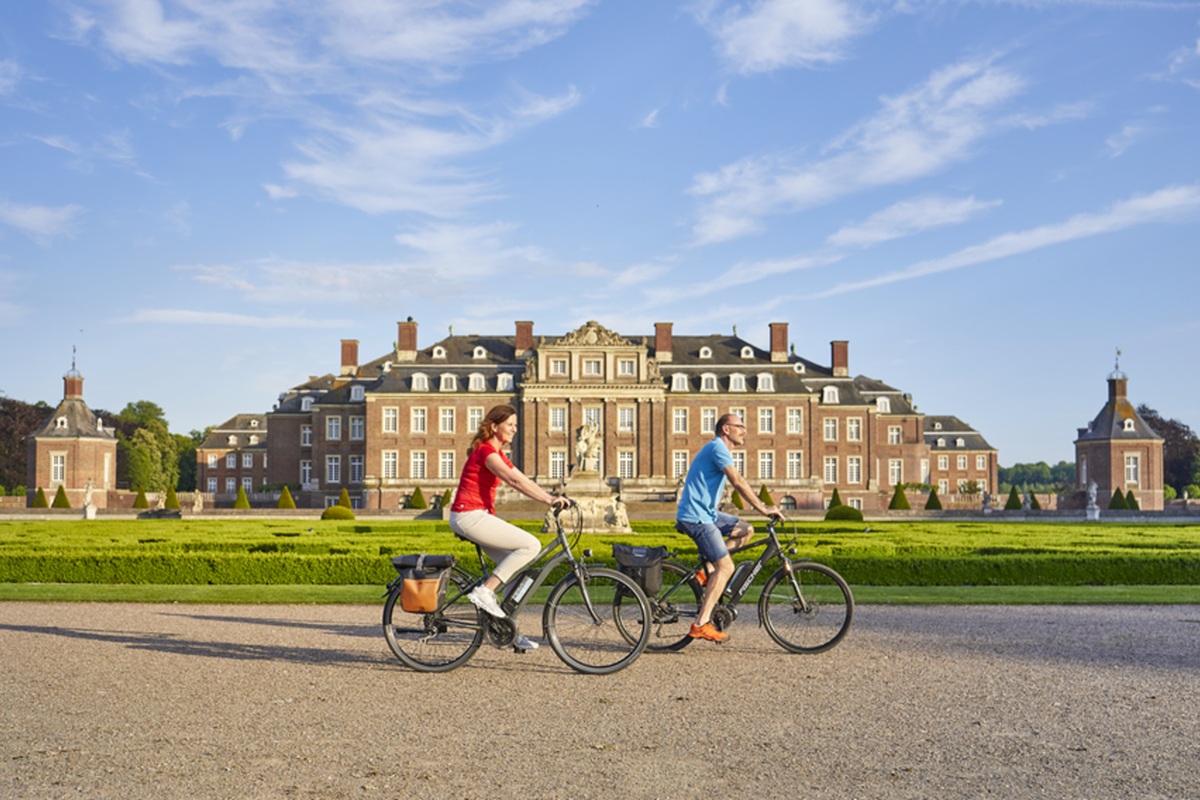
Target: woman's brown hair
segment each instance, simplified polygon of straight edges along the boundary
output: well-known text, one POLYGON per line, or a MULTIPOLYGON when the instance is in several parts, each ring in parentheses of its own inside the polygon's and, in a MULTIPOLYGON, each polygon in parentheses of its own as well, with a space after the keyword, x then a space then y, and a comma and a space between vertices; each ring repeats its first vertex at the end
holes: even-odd
POLYGON ((484 417, 468 448, 467 452, 468 456, 481 444, 491 439, 495 434, 497 427, 510 417, 516 414, 516 409, 510 405, 502 404, 491 408, 484 417))

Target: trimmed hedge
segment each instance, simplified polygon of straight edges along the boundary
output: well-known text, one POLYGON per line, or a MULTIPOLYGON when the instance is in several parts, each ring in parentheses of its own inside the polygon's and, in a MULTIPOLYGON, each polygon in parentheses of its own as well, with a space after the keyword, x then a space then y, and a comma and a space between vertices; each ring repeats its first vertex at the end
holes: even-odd
POLYGON ((356 519, 352 509, 339 503, 328 507, 321 513, 321 520, 352 520, 356 519))
POLYGON ((828 521, 834 520, 839 521, 863 521, 864 518, 862 513, 859 509, 845 505, 838 505, 829 507, 826 513, 824 519, 828 521))
POLYGON ((51 506, 52 508, 61 509, 70 509, 71 506, 64 487, 60 483, 51 506))

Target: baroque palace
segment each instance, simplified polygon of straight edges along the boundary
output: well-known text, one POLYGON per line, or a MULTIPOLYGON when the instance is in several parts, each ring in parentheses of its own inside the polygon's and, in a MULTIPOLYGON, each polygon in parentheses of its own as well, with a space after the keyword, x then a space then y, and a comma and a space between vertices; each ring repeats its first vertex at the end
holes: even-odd
POLYGON ((624 336, 592 321, 561 336, 534 336, 532 321, 516 321, 513 335, 451 335, 423 348, 418 346, 416 321, 400 321, 392 351, 360 365, 357 340, 342 340, 340 371, 313 378, 281 394, 271 413, 238 415, 214 429, 198 450, 198 488, 229 501, 241 486, 249 492, 265 484, 298 486, 297 505, 319 507, 335 502, 345 487, 357 508, 396 509, 419 488, 430 501, 455 487, 469 443, 488 407, 504 402, 517 408, 519 429, 510 457, 525 473, 544 486, 559 484, 577 466, 597 470, 627 501, 672 500, 694 452, 711 437, 716 418, 729 410, 740 415, 749 428, 745 447, 733 453, 736 465, 754 487, 765 486, 781 507, 819 509, 826 505, 836 487, 843 502, 866 510, 885 508, 896 483, 927 483, 950 503, 968 481, 987 493, 997 486, 998 454, 979 433, 955 416, 925 416, 906 394, 876 379, 850 375, 848 341, 832 341, 828 367, 798 356, 789 345, 787 322, 769 323, 769 350, 760 349, 736 335, 676 335, 670 322, 656 323, 653 336, 624 336), (576 465, 576 444, 585 425, 598 430, 603 444, 590 465, 576 465))

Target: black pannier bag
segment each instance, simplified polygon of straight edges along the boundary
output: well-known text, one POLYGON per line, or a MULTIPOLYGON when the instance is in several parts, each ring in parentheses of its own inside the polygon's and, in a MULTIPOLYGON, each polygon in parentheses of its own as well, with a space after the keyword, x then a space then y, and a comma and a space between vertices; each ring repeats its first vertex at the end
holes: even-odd
POLYGON ((662 562, 668 551, 665 546, 637 546, 619 543, 614 543, 612 547, 614 557, 620 571, 635 580, 647 596, 654 596, 660 591, 662 584, 662 562))
POLYGON ((427 613, 436 611, 444 599, 451 568, 456 564, 455 557, 451 555, 429 555, 422 553, 404 555, 393 557, 392 562, 401 579, 401 606, 404 611, 412 613, 427 613))

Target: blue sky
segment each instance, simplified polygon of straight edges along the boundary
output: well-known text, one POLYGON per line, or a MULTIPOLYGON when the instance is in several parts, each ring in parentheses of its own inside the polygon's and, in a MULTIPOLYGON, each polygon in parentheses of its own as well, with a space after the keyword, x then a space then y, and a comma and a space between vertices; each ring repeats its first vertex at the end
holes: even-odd
POLYGON ((56 402, 75 347, 89 405, 116 410, 140 398, 160 403, 177 433, 270 408, 280 390, 338 368, 340 338, 359 338, 362 361, 389 351, 399 319, 416 318, 422 348, 450 332, 512 335, 514 319, 535 320, 535 334, 561 334, 592 318, 625 335, 652 334, 655 321, 674 321, 676 334, 738 333, 766 347, 769 321, 785 321, 798 354, 828 364, 830 340, 850 340, 850 368, 911 393, 922 412, 960 415, 999 449, 1001 463, 1072 460, 1074 434, 1101 408, 1118 346, 1132 397, 1200 430, 1197 248, 1200 234, 1200 3, 1092 0, 1007 2, 794 0, 657 2, 285 0, 58 0, 0 5, 0 392, 18 400, 56 402))

